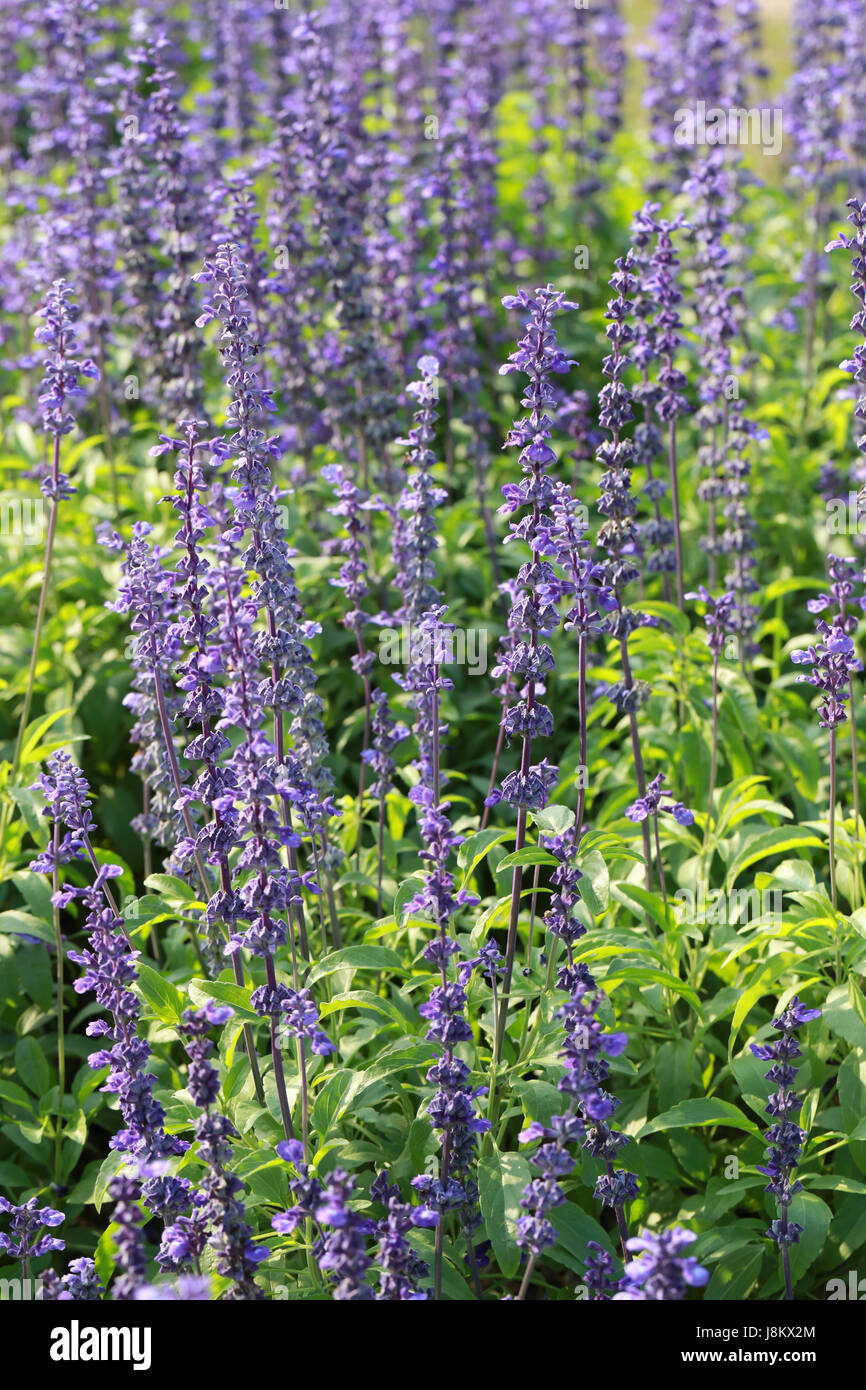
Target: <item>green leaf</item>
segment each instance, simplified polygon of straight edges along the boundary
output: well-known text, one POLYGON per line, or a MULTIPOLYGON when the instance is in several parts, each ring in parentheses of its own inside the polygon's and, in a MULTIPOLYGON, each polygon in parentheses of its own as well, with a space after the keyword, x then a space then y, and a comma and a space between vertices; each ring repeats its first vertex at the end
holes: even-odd
POLYGON ((22 1168, 12 1162, 6 1161, 0 1161, 0 1184, 7 1189, 11 1189, 28 1186, 30 1181, 22 1168))
POLYGON ((344 948, 323 957, 311 971, 307 979, 307 985, 311 985, 317 981, 342 969, 358 970, 363 969, 405 973, 405 968, 399 956, 393 949, 384 946, 358 945, 344 948))
POLYGON ((509 1279, 516 1274, 520 1261, 520 1250, 516 1242, 517 1221, 521 1213, 519 1202, 524 1188, 531 1180, 531 1170, 528 1161, 520 1154, 494 1151, 493 1155, 480 1159, 478 1167, 478 1180, 481 1208, 487 1235, 491 1242, 497 1263, 503 1275, 509 1279))
POLYGON ((580 896, 586 904, 593 916, 599 916, 605 911, 604 906, 596 893, 591 879, 587 876, 583 876, 578 881, 578 890, 580 896))
POLYGON ((848 984, 849 1000, 852 1010, 861 1023, 866 1027, 866 1002, 853 974, 848 976, 848 984))
POLYGON ((180 1022, 184 1007, 182 996, 171 981, 140 960, 137 965, 137 988, 155 1016, 163 1022, 174 1025, 180 1022))
POLYGON ((155 893, 161 895, 170 901, 191 902, 197 901, 197 895, 187 883, 177 877, 162 873, 153 873, 145 881, 145 886, 152 889, 155 893))
POLYGON ((786 826, 770 829, 749 837, 743 847, 730 865, 727 872, 727 887, 732 887, 739 875, 747 868, 754 864, 772 856, 796 849, 819 848, 824 847, 824 841, 812 831, 799 826, 786 826))
POLYGON ((853 1006, 850 992, 846 984, 835 986, 821 1007, 824 1019, 831 1031, 854 1047, 866 1049, 866 1027, 853 1006))
POLYGON ((551 835, 557 835, 565 833, 575 822, 575 812, 566 806, 554 804, 542 809, 531 813, 531 819, 541 832, 551 835))
POLYGON ((103 1284, 107 1285, 113 1276, 115 1268, 115 1257, 117 1248, 114 1239, 114 1232, 118 1230, 117 1225, 111 1224, 102 1233, 97 1244, 94 1256, 96 1272, 103 1284))
POLYGON ((326 1137, 340 1112, 345 1098, 358 1074, 350 1070, 340 1070, 328 1079, 318 1092, 312 1107, 312 1120, 315 1129, 322 1139, 326 1137))
POLYGON ((649 967, 621 967, 604 978, 604 987, 607 992, 611 992, 621 984, 627 982, 633 982, 639 984, 659 984, 688 1000, 697 1013, 701 1013, 700 999, 692 988, 676 976, 666 971, 649 967))
POLYGON ((802 1192, 794 1196, 789 1211, 789 1220, 800 1224, 804 1227, 799 1242, 790 1246, 792 1279, 796 1282, 820 1254, 824 1246, 832 1218, 831 1209, 823 1200, 811 1192, 802 1192))
POLYGON ((611 895, 639 917, 648 914, 662 931, 666 931, 676 926, 670 907, 666 910, 661 896, 639 885, 628 883, 613 883, 610 889, 611 895))
POLYGON ((610 875, 605 859, 598 849, 579 854, 578 863, 582 877, 578 880, 578 888, 593 914, 597 916, 608 909, 610 894, 610 875))
POLYGON ((680 635, 687 636, 692 628, 689 618, 681 612, 679 608, 670 603, 661 600, 641 599, 641 610, 653 616, 660 618, 680 635))
POLYGON ((741 994, 735 1008, 729 1035, 729 1056, 730 1056, 741 1025, 753 1007, 769 989, 769 979, 772 972, 769 967, 765 967, 754 982, 741 994))
POLYGON ((230 1006, 245 1019, 259 1021, 260 1017, 252 1008, 250 1002, 252 988, 224 981, 211 981, 196 978, 191 980, 189 986, 189 997, 193 1004, 200 1007, 211 999, 230 1006))
MULTIPOLYGON (((40 750, 38 746, 43 733, 60 719, 73 712, 67 708, 48 713, 40 717, 28 725, 22 744, 19 760, 19 766, 24 767, 31 763, 41 761, 43 755, 47 756, 47 750, 40 750)), ((63 740, 64 743, 76 741, 69 736, 63 740)))
POLYGON ((712 1275, 703 1297, 708 1300, 736 1301, 745 1299, 759 1275, 765 1252, 764 1247, 747 1245, 736 1251, 736 1258, 721 1260, 712 1275))
POLYGON ((513 831, 487 828, 466 838, 458 848, 458 864, 464 875, 464 883, 469 879, 477 866, 483 860, 494 845, 513 837, 513 831))
POLYGON ((685 1099, 690 1087, 689 1066, 691 1054, 691 1044, 686 1038, 664 1042, 657 1051, 653 1070, 657 1086, 659 1107, 662 1113, 674 1105, 678 1098, 685 1099))
POLYGON ((117 1175, 127 1160, 127 1156, 111 1150, 102 1163, 94 1183, 93 1199, 97 1212, 101 1211, 102 1206, 105 1200, 108 1186, 112 1178, 117 1175))
POLYGON ((761 720, 756 698, 753 688, 742 672, 734 668, 727 668, 720 664, 718 672, 719 684, 724 693, 726 703, 732 711, 737 723, 748 741, 758 740, 760 736, 761 720))
POLYGON ((32 1102, 23 1088, 11 1081, 0 1079, 0 1098, 35 1115, 32 1102))
POLYGON ((50 928, 53 922, 53 910, 51 900, 51 888, 50 879, 44 875, 35 873, 28 870, 14 872, 11 879, 24 898, 30 911, 50 928))
POLYGON ((47 1014, 52 1009, 56 995, 56 988, 51 959, 46 951, 40 946, 31 946, 17 952, 16 961, 22 988, 37 1005, 47 1014))
POLYGON ((582 1275, 585 1269, 588 1242, 593 1239, 611 1254, 613 1247, 607 1234, 595 1219, 574 1203, 569 1202, 558 1206, 551 1212, 550 1219, 558 1234, 558 1242, 551 1252, 552 1257, 562 1259, 564 1252, 569 1257, 563 1260, 573 1271, 582 1275))
MULTIPOLYGON (((405 1071, 418 1070, 423 1078, 437 1054, 432 1045, 425 1043, 416 1043, 411 1039, 408 1048, 404 1038, 381 1053, 378 1058, 361 1072, 356 1072, 352 1088, 346 1099, 346 1105, 360 1103, 366 1091, 381 1081, 405 1071)), ((428 1133, 430 1125, 425 1121, 428 1133)))
POLYGON ((547 851, 534 847, 527 847, 502 857, 496 868, 497 873, 511 868, 529 865, 551 865, 555 867, 559 862, 547 851))
POLYGON ((405 1021, 400 1011, 392 1001, 368 991, 352 991, 338 995, 320 1006, 320 1016, 324 1017, 333 1013, 355 1008, 372 1011, 403 1025, 405 1021))
POLYGON ((19 1039, 15 1047, 14 1054, 16 1073, 25 1086, 39 1098, 50 1088, 50 1071, 48 1063, 36 1039, 30 1035, 19 1039))
POLYGON ((423 885, 423 877, 419 875, 405 880, 399 886, 394 901, 393 913, 395 921, 398 926, 403 925, 403 918, 405 914, 406 908, 413 898, 417 896, 423 885))
POLYGON ((705 1097, 683 1100, 664 1113, 655 1117, 643 1126, 636 1137, 640 1139, 654 1133, 663 1132, 674 1129, 695 1127, 712 1124, 743 1130, 756 1135, 762 1134, 759 1126, 744 1115, 737 1106, 719 1099, 705 1097))
POLYGON ((22 936, 33 936, 44 942, 54 944, 54 931, 38 918, 29 913, 19 909, 12 909, 0 913, 0 933, 22 936))

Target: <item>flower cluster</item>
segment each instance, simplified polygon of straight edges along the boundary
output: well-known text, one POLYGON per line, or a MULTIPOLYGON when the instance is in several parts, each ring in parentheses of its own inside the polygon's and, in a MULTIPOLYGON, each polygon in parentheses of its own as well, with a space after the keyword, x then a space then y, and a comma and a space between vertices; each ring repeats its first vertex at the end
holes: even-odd
POLYGON ((74 491, 66 475, 59 471, 59 440, 74 428, 75 419, 69 405, 73 402, 87 397, 79 382, 80 377, 99 379, 98 369, 90 359, 76 357, 77 346, 75 326, 78 314, 71 290, 63 279, 54 283, 39 314, 44 323, 36 330, 35 338, 45 347, 44 374, 39 397, 44 432, 53 439, 54 449, 50 468, 43 468, 39 473, 40 489, 45 497, 55 502, 69 498, 74 491))
POLYGON ((370 1198, 386 1207, 386 1214, 377 1224, 376 1231, 378 1242, 376 1259, 381 1271, 377 1299, 381 1301, 425 1301, 428 1297, 428 1291, 419 1287, 420 1282, 429 1275, 429 1267, 412 1248, 407 1238, 412 1229, 436 1227, 439 1215, 427 1205, 413 1206, 402 1201, 399 1186, 390 1184, 387 1172, 381 1172, 370 1187, 370 1198))
MULTIPOLYGON (((862 338, 866 340, 866 203, 853 198, 845 204, 850 210, 848 219, 854 229, 852 234, 841 232, 826 245, 826 251, 843 250, 851 252, 851 291, 858 303, 858 308, 851 320, 850 327, 862 338)), ((858 394, 855 410, 856 426, 864 431, 857 439, 857 449, 866 457, 866 341, 856 344, 852 358, 846 360, 840 365, 842 370, 851 374, 858 394)))
POLYGON ((298 1175, 288 1184, 296 1202, 292 1207, 272 1218, 273 1229, 282 1234, 291 1234, 306 1220, 315 1221, 320 1228, 325 1228, 315 1242, 312 1252, 321 1270, 326 1273, 332 1285, 332 1297, 337 1301, 371 1301, 377 1296, 367 1277, 372 1262, 367 1247, 367 1237, 376 1230, 376 1222, 359 1216, 348 1203, 355 1186, 355 1179, 339 1168, 334 1169, 323 1182, 311 1175, 304 1158, 303 1146, 297 1141, 285 1141, 277 1145, 278 1155, 295 1168, 298 1175))
POLYGON ((797 1035, 799 1028, 822 1015, 820 1010, 807 1007, 794 995, 787 1008, 773 1021, 773 1028, 782 1035, 770 1044, 750 1044, 750 1050, 757 1058, 773 1063, 765 1076, 778 1087, 765 1108, 774 1121, 765 1134, 768 1146, 764 1165, 759 1165, 759 1170, 770 1179, 767 1189, 777 1200, 782 1214, 771 1223, 767 1236, 782 1247, 799 1241, 803 1228, 799 1223, 789 1221, 789 1210, 793 1196, 802 1189, 802 1184, 792 1177, 800 1161, 807 1134, 790 1117, 801 1105, 793 1086, 799 1070, 791 1064, 802 1055, 797 1035))
POLYGON ((639 1237, 628 1239, 627 1246, 630 1252, 638 1252, 638 1257, 626 1263, 624 1281, 618 1291, 613 1294, 613 1301, 630 1301, 683 1300, 689 1288, 701 1288, 709 1282, 709 1272, 699 1264, 695 1256, 685 1253, 698 1237, 691 1231, 676 1226, 656 1234, 644 1229, 639 1237))
POLYGON ((219 1274, 232 1281, 227 1298, 248 1300, 262 1298, 262 1292, 255 1282, 256 1267, 269 1253, 266 1246, 254 1244, 252 1228, 246 1223, 243 1203, 240 1197, 243 1187, 241 1180, 231 1171, 232 1141, 238 1134, 228 1118, 213 1109, 219 1093, 219 1075, 210 1058, 214 1046, 208 1034, 213 1028, 226 1022, 232 1015, 232 1009, 209 1001, 203 1008, 185 1010, 178 1028, 190 1061, 187 1084, 194 1103, 202 1112, 195 1129, 198 1157, 207 1166, 199 1188, 205 1200, 198 1210, 199 1220, 210 1228, 208 1242, 216 1253, 216 1266, 219 1274))
POLYGON ((854 645, 850 636, 838 626, 818 617, 815 625, 820 639, 808 648, 794 651, 790 657, 795 664, 811 666, 809 672, 797 676, 798 681, 810 683, 822 693, 818 706, 819 725, 833 730, 847 719, 846 709, 851 671, 863 669, 854 654, 854 645))
MULTIPOLYGON (((139 1029, 140 1002, 132 987, 136 979, 138 952, 130 948, 123 919, 119 915, 108 884, 122 872, 119 866, 97 865, 88 839, 93 826, 87 781, 65 752, 59 751, 48 760, 48 771, 37 784, 45 799, 45 814, 55 823, 59 852, 50 851, 30 863, 35 872, 53 872, 58 862, 88 856, 96 872, 92 884, 82 889, 66 884, 54 895, 55 906, 62 907, 80 899, 86 911, 87 948, 68 951, 69 959, 84 969, 74 986, 77 993, 94 992, 99 1006, 111 1017, 87 1024, 88 1036, 102 1039, 102 1046, 87 1059, 94 1070, 109 1068, 102 1089, 117 1095, 125 1126, 110 1140, 110 1146, 143 1162, 183 1153, 188 1145, 164 1131, 165 1110, 153 1093, 155 1075, 144 1068, 151 1050, 139 1029)), ((155 1209, 162 1205, 160 1189, 145 1185, 144 1198, 155 1209)), ((184 1191, 188 1184, 177 1179, 184 1191)))
POLYGON ((94 1261, 86 1256, 70 1261, 67 1273, 58 1277, 53 1270, 45 1270, 40 1277, 43 1299, 51 1301, 97 1301, 102 1299, 104 1292, 103 1284, 96 1271, 94 1261))
POLYGON ((557 456, 548 442, 552 434, 552 418, 547 412, 556 400, 551 378, 568 371, 574 363, 558 346, 552 323, 556 313, 578 307, 549 285, 530 295, 524 290, 503 299, 504 306, 529 311, 524 335, 500 372, 520 371, 529 377, 520 402, 529 413, 512 427, 506 439, 506 447, 519 446, 523 481, 503 487, 505 501, 499 510, 502 515, 524 514, 510 525, 509 541, 521 541, 529 547, 532 557, 518 570, 518 591, 512 604, 510 624, 525 637, 501 659, 513 676, 526 681, 526 692, 506 714, 506 735, 522 739, 522 756, 519 770, 506 776, 496 797, 516 807, 524 819, 526 811, 544 808, 558 773, 545 759, 537 765, 531 762, 533 744, 540 738, 549 738, 554 730, 551 710, 536 699, 536 683, 555 666, 551 650, 545 640, 559 624, 559 615, 546 590, 558 578, 551 564, 542 558, 549 533, 544 523, 556 492, 549 471, 557 456))
POLYGON ((694 814, 681 802, 675 802, 671 805, 664 803, 673 801, 673 794, 663 786, 664 779, 663 774, 658 774, 650 783, 644 796, 639 798, 626 809, 625 814, 628 819, 634 822, 640 822, 650 818, 657 818, 660 812, 671 814, 677 823, 684 826, 693 825, 694 814))
POLYGON ((49 1207, 39 1207, 35 1197, 17 1207, 6 1198, 0 1195, 0 1212, 7 1214, 10 1219, 11 1234, 0 1233, 0 1248, 11 1258, 21 1260, 26 1272, 30 1260, 51 1252, 65 1249, 65 1241, 57 1237, 42 1233, 45 1228, 53 1228, 62 1224, 66 1218, 63 1214, 49 1207))

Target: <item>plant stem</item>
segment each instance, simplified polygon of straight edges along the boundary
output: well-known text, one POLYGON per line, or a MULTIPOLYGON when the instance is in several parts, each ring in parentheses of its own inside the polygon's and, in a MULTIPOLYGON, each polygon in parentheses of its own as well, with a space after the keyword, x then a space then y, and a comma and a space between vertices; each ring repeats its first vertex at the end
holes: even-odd
MULTIPOLYGON (((829 738, 830 784, 829 801, 829 867, 832 904, 835 912, 837 905, 836 879, 835 870, 835 815, 836 793, 836 729, 831 727, 829 738)), ((837 983, 838 981, 838 965, 837 967, 837 983)))
POLYGON ((718 747, 718 687, 719 653, 714 651, 712 687, 712 718, 711 763, 707 805, 707 816, 701 853, 701 877, 703 877, 704 861, 709 841, 710 827, 713 816, 713 803, 717 773, 718 747))
MULTIPOLYGON (((24 699, 18 727, 9 777, 9 787, 13 786, 19 767, 25 732, 28 724, 34 691, 35 677, 51 575, 58 514, 58 501, 55 494, 50 507, 41 585, 34 628, 34 635, 24 699)), ((5 865, 6 855, 5 844, 11 809, 11 800, 7 797, 0 815, 0 841, 5 865)), ((60 435, 55 435, 53 441, 51 472, 52 482, 56 488, 59 476, 60 446, 60 435)))
MULTIPOLYGON (((273 1012, 269 1012, 269 1019, 271 1054, 284 1132, 287 1141, 294 1139, 294 1131, 288 1099, 283 1064, 276 1019, 273 1012)), ((265 960, 267 981, 269 990, 275 990, 277 984, 274 964, 272 955, 266 955, 265 960)))
POLYGON ((849 680, 850 734, 852 773, 852 786, 854 829, 854 861, 852 909, 856 911, 859 907, 860 891, 860 828, 858 764, 856 714, 853 681, 853 676, 849 680))
POLYGON ((517 1301, 525 1301, 526 1296, 535 1267, 537 1258, 534 1253, 529 1256, 526 1268, 517 1297, 517 1301))
MULTIPOLYGON (((790 1266, 790 1247, 787 1241, 783 1239, 782 1248, 782 1259, 786 1301, 793 1301, 794 1295, 792 1278, 790 1266)), ((783 1237, 787 1234, 788 1226, 788 1207, 784 1204, 781 1208, 781 1230, 783 1237)))
POLYGON ((676 565, 676 582, 678 606, 682 612, 684 608, 684 595, 682 550, 679 495, 676 449, 676 418, 669 420, 669 439, 668 443, 669 465, 673 518, 676 565))
MULTIPOLYGON (((60 1186, 61 1174, 63 1107, 65 1091, 64 987, 63 950, 60 926, 60 908, 54 904, 52 913, 57 961, 57 1054, 58 1076, 58 1102, 55 1139, 55 1185, 60 1186)), ((53 896, 60 892, 59 866, 58 862, 60 846, 60 819, 55 817, 53 825, 53 861, 52 880, 53 896)))

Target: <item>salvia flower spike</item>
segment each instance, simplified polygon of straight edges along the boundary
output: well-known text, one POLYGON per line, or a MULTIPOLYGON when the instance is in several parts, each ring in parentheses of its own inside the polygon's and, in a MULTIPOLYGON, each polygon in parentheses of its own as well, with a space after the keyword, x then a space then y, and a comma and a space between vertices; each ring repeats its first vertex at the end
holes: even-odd
POLYGON ((792 1200, 803 1184, 793 1176, 801 1158, 807 1134, 790 1116, 799 1109, 801 1102, 794 1089, 794 1083, 799 1069, 791 1064, 802 1055, 797 1034, 802 1027, 821 1016, 821 1010, 805 1006, 795 994, 784 1011, 773 1021, 773 1029, 781 1035, 769 1044, 750 1044, 750 1051, 761 1060, 773 1063, 765 1077, 778 1087, 765 1109, 774 1121, 766 1133, 767 1151, 764 1165, 759 1165, 759 1171, 770 1179, 767 1189, 777 1200, 780 1215, 772 1222, 767 1234, 781 1249, 786 1299, 792 1300, 794 1296, 790 1264, 790 1245, 799 1242, 804 1226, 788 1219, 792 1200))

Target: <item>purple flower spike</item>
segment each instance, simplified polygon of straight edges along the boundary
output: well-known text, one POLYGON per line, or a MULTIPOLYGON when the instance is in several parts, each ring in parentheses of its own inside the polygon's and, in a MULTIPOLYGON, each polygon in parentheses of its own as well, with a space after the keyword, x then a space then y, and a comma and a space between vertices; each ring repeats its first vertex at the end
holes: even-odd
POLYGON ((787 1299, 793 1299, 793 1294, 788 1247, 798 1241, 804 1227, 787 1219, 793 1196, 804 1186, 793 1175, 800 1161, 807 1134, 790 1116, 799 1111, 801 1102, 793 1087, 799 1069, 791 1064, 802 1055, 797 1030, 821 1016, 821 1010, 807 1007, 795 995, 787 1007, 773 1022, 772 1027, 782 1036, 768 1044, 749 1044, 753 1055, 772 1064, 765 1076, 778 1087, 765 1108, 774 1122, 766 1132, 767 1150, 764 1164, 757 1169, 771 1179, 766 1189, 777 1199, 781 1215, 772 1223, 766 1234, 781 1247, 787 1299))

